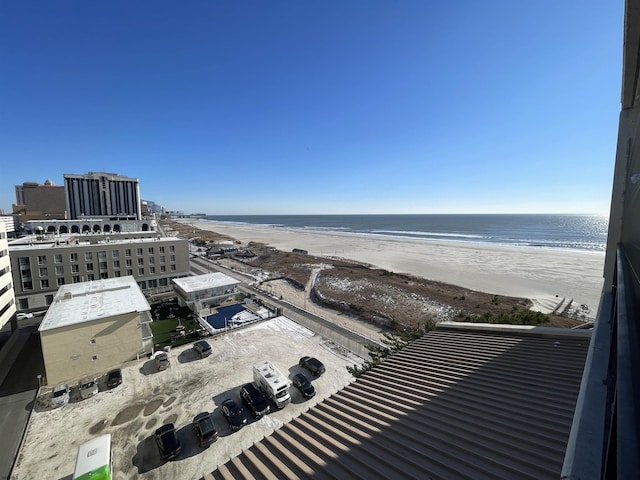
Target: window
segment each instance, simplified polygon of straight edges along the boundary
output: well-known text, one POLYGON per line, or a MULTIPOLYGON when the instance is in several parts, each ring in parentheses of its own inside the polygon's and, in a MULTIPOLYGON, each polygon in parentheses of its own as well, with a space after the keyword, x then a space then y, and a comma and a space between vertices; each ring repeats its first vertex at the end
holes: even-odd
POLYGON ((89 274, 87 275, 88 281, 94 281, 95 279, 95 275, 93 274, 89 274))
POLYGON ((150 274, 155 274, 155 267, 153 266, 152 265, 149 269, 150 274))
POLYGON ((165 265, 161 265, 160 270, 162 272, 166 272, 166 267, 165 265))
POLYGON ((148 253, 152 255, 154 254, 154 247, 149 247, 148 249, 148 253))
POLYGON ((132 276, 133 274, 133 270, 131 269, 127 269, 127 276, 132 276))
POLYGON ((47 305, 51 305, 53 302, 53 298, 54 296, 50 294, 46 295, 45 296, 45 304, 47 305))
POLYGON ((144 269, 145 268, 139 268, 138 270, 138 274, 140 275, 144 275, 145 274, 144 269))
POLYGON ((112 258, 119 258, 119 250, 113 250, 112 253, 112 258))
POLYGON ((79 273, 79 265, 75 264, 74 264, 72 265, 71 266, 71 272, 74 273, 79 273))
POLYGON ((176 246, 172 245, 169 247, 169 251, 173 253, 174 251, 175 253, 175 247, 176 246))
POLYGON ((162 286, 168 286, 168 280, 166 278, 162 278, 160 279, 159 280, 159 285, 162 286))
POLYGON ((28 299, 24 298, 26 299, 19 299, 19 309, 22 310, 27 310, 29 307, 28 299))
POLYGON ((175 255, 170 255, 170 262, 173 263, 175 262, 175 255))
POLYGON ((149 280, 148 283, 148 287, 151 288, 157 288, 157 280, 153 279, 155 280, 149 280))
POLYGON ((143 266, 144 264, 144 260, 143 258, 139 258, 137 261, 137 265, 139 266, 143 266))
POLYGON ((155 258, 153 257, 149 257, 148 260, 149 264, 154 264, 155 262, 155 258))
POLYGON ((39 275, 40 277, 44 277, 48 275, 48 272, 47 267, 40 267, 39 270, 39 275))
POLYGON ((119 277, 121 276, 121 272, 119 271, 115 271, 114 273, 115 277, 119 277))
POLYGON ((161 264, 165 263, 165 257, 164 255, 159 257, 161 258, 159 259, 161 264))
POLYGON ((171 267, 171 271, 176 271, 176 265, 172 264, 171 267))
POLYGON ((137 248, 137 254, 138 256, 142 256, 143 254, 143 249, 141 248, 137 248))
POLYGON ((147 288, 146 286, 146 282, 144 281, 140 281, 142 282, 138 282, 139 285, 142 290, 143 288, 143 290, 147 288))
POLYGON ((80 283, 81 281, 81 280, 80 276, 73 276, 72 278, 72 282, 75 283, 80 283))
POLYGON ((131 267, 132 265, 132 260, 130 259, 126 259, 126 265, 127 267, 131 267))
POLYGON ((56 268, 55 269, 56 275, 64 275, 64 267, 62 265, 58 265, 54 267, 56 268))
POLYGON ((78 260, 78 254, 76 253, 71 253, 70 256, 70 261, 73 262, 77 262, 78 260))
POLYGON ((100 274, 100 278, 103 279, 108 279, 109 277, 108 272, 101 271, 100 274))
POLYGON ((39 256, 38 257, 38 264, 41 265, 45 265, 47 263, 46 260, 46 256, 41 256, 43 255, 39 256))
POLYGON ((41 280, 40 281, 40 286, 42 289, 49 288, 49 283, 48 279, 43 279, 41 280))
POLYGON ((62 263, 62 254, 56 254, 54 257, 54 262, 57 263, 62 263))
POLYGON ((113 263, 113 267, 116 268, 120 268, 120 264, 119 260, 115 260, 113 263))
POLYGON ((64 277, 60 277, 56 279, 57 285, 57 286, 61 286, 65 284, 64 277))
POLYGON ((92 252, 85 252, 85 261, 91 261, 92 259, 92 252))
POLYGON ((125 251, 125 255, 126 257, 130 257, 131 255, 131 249, 126 249, 125 251))
POLYGON ((33 289, 33 285, 31 280, 25 281, 23 279, 22 284, 22 290, 25 291, 29 291, 33 289))
POLYGON ((161 254, 165 253, 165 248, 166 247, 163 246, 159 247, 159 253, 163 253, 161 254))
POLYGON ((93 263, 87 263, 86 266, 86 270, 89 271, 93 271, 94 269, 93 263))

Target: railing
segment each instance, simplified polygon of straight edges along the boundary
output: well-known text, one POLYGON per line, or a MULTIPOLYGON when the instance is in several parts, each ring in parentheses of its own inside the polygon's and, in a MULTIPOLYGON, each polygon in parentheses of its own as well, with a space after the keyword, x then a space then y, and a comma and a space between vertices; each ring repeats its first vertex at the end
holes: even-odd
POLYGON ((640 283, 638 273, 640 266, 640 251, 632 249, 629 256, 621 243, 617 248, 616 270, 611 291, 603 293, 585 367, 571 431, 567 447, 561 478, 571 480, 604 479, 640 479, 640 342, 638 322, 640 283))

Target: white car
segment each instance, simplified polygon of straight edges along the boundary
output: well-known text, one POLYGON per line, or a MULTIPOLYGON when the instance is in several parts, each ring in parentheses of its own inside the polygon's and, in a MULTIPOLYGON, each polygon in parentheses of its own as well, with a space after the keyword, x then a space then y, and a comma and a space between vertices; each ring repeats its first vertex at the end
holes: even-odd
POLYGON ((52 396, 51 403, 53 408, 57 408, 67 404, 69 402, 70 394, 70 387, 66 384, 58 384, 53 388, 52 392, 52 396))
POLYGON ((80 395, 82 399, 86 399, 91 397, 98 393, 98 385, 94 377, 88 377, 81 380, 79 386, 80 395))

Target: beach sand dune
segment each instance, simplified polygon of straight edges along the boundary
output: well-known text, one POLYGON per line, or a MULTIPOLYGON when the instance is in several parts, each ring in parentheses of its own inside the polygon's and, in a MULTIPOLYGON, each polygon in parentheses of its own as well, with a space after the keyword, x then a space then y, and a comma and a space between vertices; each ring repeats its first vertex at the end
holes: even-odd
POLYGON ((561 311, 571 303, 574 309, 584 305, 581 310, 590 318, 595 317, 603 284, 604 253, 583 252, 565 249, 551 249, 408 239, 386 236, 322 232, 219 222, 185 219, 181 222, 192 224, 196 228, 212 231, 229 236, 246 244, 252 241, 267 244, 283 251, 290 251, 295 248, 307 250, 312 255, 343 258, 368 264, 398 273, 406 273, 487 293, 531 299, 538 310, 549 312, 555 310, 561 311))

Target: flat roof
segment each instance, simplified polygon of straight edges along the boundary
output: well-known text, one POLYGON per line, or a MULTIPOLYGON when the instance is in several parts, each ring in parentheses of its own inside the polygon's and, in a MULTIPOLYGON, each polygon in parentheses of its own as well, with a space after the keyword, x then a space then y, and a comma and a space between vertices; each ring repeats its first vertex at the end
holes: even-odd
POLYGON ((41 332, 101 319, 112 316, 135 312, 149 311, 150 307, 133 276, 126 276, 95 281, 64 285, 60 287, 39 328, 41 332))
POLYGON ((241 282, 229 276, 219 272, 204 274, 173 279, 173 282, 180 288, 187 293, 196 292, 208 289, 213 288, 231 285, 237 285, 241 282))
MULTIPOLYGON (((104 235, 105 239, 97 241, 91 241, 80 234, 63 234, 41 240, 36 240, 36 235, 32 235, 13 240, 7 243, 11 251, 22 250, 47 249, 54 248, 73 248, 79 246, 98 246, 132 244, 147 243, 158 243, 185 240, 175 236, 165 237, 160 237, 154 236, 150 237, 128 238, 121 239, 117 236, 138 232, 128 232, 121 234, 114 234, 114 236, 104 235)), ((96 235, 88 235, 94 238, 96 235)))

